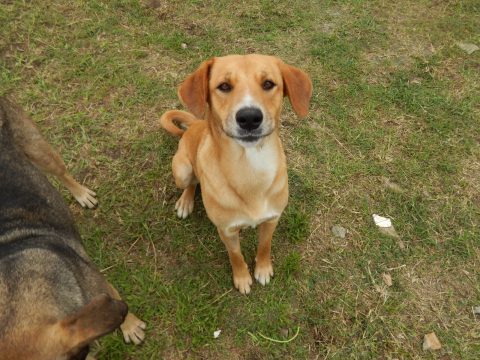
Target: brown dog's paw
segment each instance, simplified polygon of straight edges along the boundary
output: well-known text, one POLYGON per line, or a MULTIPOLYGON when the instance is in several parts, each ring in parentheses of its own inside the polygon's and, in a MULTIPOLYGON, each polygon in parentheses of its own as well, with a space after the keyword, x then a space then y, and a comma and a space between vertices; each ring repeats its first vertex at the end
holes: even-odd
POLYGON ((87 207, 90 209, 94 208, 97 204, 98 202, 96 198, 95 199, 96 193, 85 187, 81 186, 80 187, 82 188, 80 188, 74 192, 72 190, 72 193, 75 198, 80 204, 83 207, 87 207))
POLYGON ((145 332, 146 324, 142 321, 138 319, 134 314, 128 313, 123 324, 120 325, 121 330, 122 330, 125 342, 128 343, 132 342, 138 346, 145 338, 145 332))
POLYGON ((248 295, 249 294, 251 290, 251 286, 253 282, 252 278, 247 269, 246 272, 241 275, 235 276, 234 274, 234 284, 240 293, 244 295, 248 295))
POLYGON ((178 218, 183 219, 184 219, 193 211, 194 203, 193 196, 186 192, 184 192, 184 193, 177 202, 175 208, 176 209, 178 218))
POLYGON ((271 277, 273 277, 273 268, 269 260, 268 264, 261 264, 257 263, 256 268, 255 266, 254 276, 257 281, 262 285, 264 286, 270 282, 271 277))

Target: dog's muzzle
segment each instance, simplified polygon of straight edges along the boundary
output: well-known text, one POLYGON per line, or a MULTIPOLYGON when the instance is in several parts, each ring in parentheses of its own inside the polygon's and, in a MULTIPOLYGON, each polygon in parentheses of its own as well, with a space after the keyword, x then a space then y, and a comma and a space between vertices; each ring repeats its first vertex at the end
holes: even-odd
POLYGON ((263 129, 260 128, 262 124, 263 120, 263 114, 261 110, 257 108, 253 107, 246 107, 241 109, 236 113, 235 118, 239 129, 235 138, 244 142, 255 142, 259 140, 265 136, 263 133, 263 129))

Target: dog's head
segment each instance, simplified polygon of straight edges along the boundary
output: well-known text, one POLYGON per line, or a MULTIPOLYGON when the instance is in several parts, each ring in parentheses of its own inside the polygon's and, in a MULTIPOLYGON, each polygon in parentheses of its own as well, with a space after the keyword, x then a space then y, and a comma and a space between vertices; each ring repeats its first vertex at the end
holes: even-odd
POLYGON ((6 337, 0 340, 1 358, 9 360, 18 359, 57 360, 83 360, 87 357, 90 343, 95 340, 113 331, 122 324, 128 312, 128 307, 124 302, 111 299, 108 295, 104 294, 98 296, 81 308, 75 314, 57 321, 46 321, 42 324, 20 324, 6 337))
POLYGON ((196 117, 201 118, 205 111, 208 102, 212 120, 222 129, 225 134, 234 139, 243 146, 254 146, 258 144, 267 136, 277 129, 284 96, 288 96, 294 110, 300 117, 306 117, 308 113, 308 105, 312 90, 312 85, 308 75, 301 70, 286 64, 279 59, 274 57, 258 55, 233 55, 225 57, 213 58, 205 62, 180 85, 178 93, 181 101, 196 117))

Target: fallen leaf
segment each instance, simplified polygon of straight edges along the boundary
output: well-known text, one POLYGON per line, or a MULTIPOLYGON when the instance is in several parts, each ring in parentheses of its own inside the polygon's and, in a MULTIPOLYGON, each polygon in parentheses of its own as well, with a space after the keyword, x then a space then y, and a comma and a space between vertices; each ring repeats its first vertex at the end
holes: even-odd
POLYGON ((383 273, 381 274, 384 282, 387 286, 391 286, 393 285, 391 275, 386 273, 383 273))
POLYGON ((384 178, 384 182, 386 186, 395 192, 399 193, 403 193, 405 191, 402 187, 395 183, 390 181, 388 178, 384 178))

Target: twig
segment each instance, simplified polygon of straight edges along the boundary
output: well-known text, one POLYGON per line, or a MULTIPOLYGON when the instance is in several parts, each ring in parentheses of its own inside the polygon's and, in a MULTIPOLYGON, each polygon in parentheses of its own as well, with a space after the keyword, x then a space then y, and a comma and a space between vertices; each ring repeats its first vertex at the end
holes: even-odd
POLYGON ((398 269, 405 267, 406 267, 406 264, 404 264, 402 265, 397 267, 385 269, 388 271, 390 271, 398 269))
POLYGON ((337 143, 347 151, 349 155, 353 157, 355 160, 356 158, 356 156, 351 153, 335 136, 336 135, 331 134, 326 128, 324 129, 326 133, 332 137, 337 143))
POLYGON ((139 240, 142 236, 141 236, 137 238, 138 239, 134 241, 136 242, 134 242, 123 256, 125 258, 126 256, 135 245, 139 240))
POLYGON ((213 304, 218 301, 223 297, 229 293, 234 289, 232 288, 226 292, 213 301, 212 304, 213 304))
POLYGON ((112 268, 118 264, 113 264, 115 265, 112 265, 104 269, 100 270, 100 272, 103 272, 111 268, 112 268))

